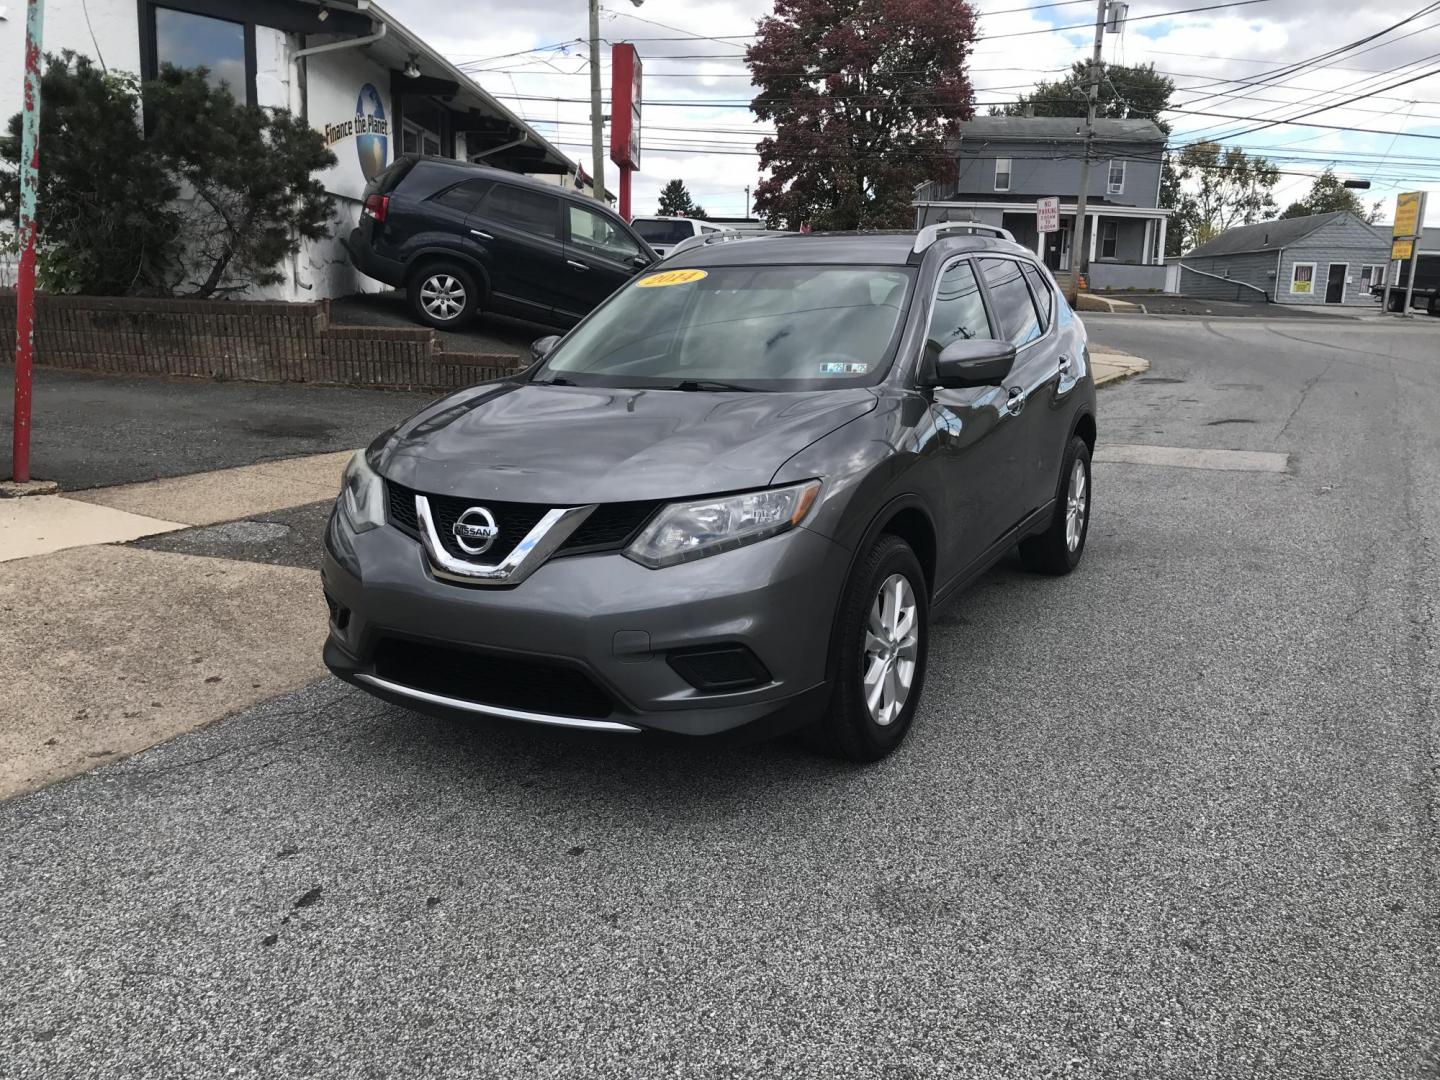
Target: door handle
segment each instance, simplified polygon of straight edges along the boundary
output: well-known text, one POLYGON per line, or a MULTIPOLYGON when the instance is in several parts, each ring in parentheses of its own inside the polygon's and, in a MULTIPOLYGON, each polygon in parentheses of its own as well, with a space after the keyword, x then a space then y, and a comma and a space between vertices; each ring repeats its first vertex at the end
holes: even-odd
POLYGON ((567 260, 567 265, 578 272, 583 272, 588 271, 589 267, 585 264, 574 260, 567 260))
POLYGON ((1007 411, 1012 415, 1018 415, 1023 409, 1026 399, 1026 392, 1020 387, 1017 386, 1009 388, 1006 406, 1007 411))
POLYGON ((469 229, 471 234, 484 240, 492 240, 495 238, 492 235, 477 229, 469 229))

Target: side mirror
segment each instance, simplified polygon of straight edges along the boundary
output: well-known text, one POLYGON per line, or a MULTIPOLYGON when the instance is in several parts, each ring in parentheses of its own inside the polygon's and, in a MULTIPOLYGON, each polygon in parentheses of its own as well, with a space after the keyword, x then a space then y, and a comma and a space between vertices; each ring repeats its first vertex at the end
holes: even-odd
POLYGON ((561 339, 559 335, 549 335, 533 342, 530 348, 532 360, 537 362, 546 358, 554 349, 561 339))
POLYGON ((944 348, 934 362, 934 382, 941 387, 955 389, 971 387, 1001 385, 1013 367, 1017 350, 1009 342, 990 339, 961 339, 952 342, 944 348))
POLYGON ((635 255, 630 260, 631 265, 637 269, 643 269, 652 265, 652 260, 643 255, 635 255))

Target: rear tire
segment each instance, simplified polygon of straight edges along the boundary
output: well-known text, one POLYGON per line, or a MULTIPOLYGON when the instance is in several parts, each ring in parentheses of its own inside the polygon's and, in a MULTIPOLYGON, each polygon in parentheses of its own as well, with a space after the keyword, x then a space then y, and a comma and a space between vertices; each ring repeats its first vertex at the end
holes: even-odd
POLYGON ((411 276, 408 286, 408 299, 413 313, 420 322, 437 329, 452 330, 460 329, 470 322, 477 310, 479 294, 474 275, 467 269, 453 262, 431 262, 424 265, 411 276))
POLYGON ((899 536, 883 535, 855 567, 842 599, 837 629, 835 679, 829 708, 813 729, 812 743, 824 752, 856 762, 876 762, 893 751, 906 737, 923 690, 928 644, 929 598, 924 574, 912 549, 899 536))
POLYGON ((1019 543, 1020 556, 1025 566, 1035 572, 1053 575, 1069 574, 1078 565, 1083 555, 1090 520, 1092 496, 1090 450, 1084 439, 1073 435, 1063 459, 1053 516, 1045 532, 1027 538, 1019 543))

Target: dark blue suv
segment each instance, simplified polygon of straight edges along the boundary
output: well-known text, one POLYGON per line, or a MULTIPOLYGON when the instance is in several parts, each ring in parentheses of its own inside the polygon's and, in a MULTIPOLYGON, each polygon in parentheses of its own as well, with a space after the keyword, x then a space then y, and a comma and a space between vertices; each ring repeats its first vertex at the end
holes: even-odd
POLYGON ((566 329, 575 324, 639 271, 657 260, 656 254, 617 214, 589 197, 510 172, 437 157, 403 155, 371 181, 365 189, 361 221, 346 242, 355 266, 369 276, 406 291, 416 319, 439 329, 458 329, 482 309, 566 329))

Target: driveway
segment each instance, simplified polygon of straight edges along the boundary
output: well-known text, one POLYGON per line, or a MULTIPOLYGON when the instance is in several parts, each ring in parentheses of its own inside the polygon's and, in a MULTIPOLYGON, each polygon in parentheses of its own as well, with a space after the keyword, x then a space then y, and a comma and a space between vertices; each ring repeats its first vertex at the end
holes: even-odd
MULTIPOLYGON (((528 354, 530 344, 536 339, 559 332, 553 328, 482 311, 465 330, 435 332, 446 351, 528 354)), ((417 328, 423 326, 411 314, 405 294, 399 290, 377 293, 362 293, 329 301, 331 322, 341 325, 373 325, 417 328)))
POLYGON ((1084 566, 1063 580, 1029 576, 1009 559, 938 616, 926 693, 909 743, 885 763, 857 769, 779 743, 734 750, 424 718, 325 680, 126 760, 0 805, 0 1073, 28 1077, 427 1077, 1232 1078, 1383 1080, 1437 1075, 1440 932, 1435 907, 1440 571, 1440 398, 1431 335, 1415 327, 1190 322, 1086 316, 1097 342, 1153 359, 1152 371, 1102 392, 1095 512, 1084 566), (1236 465, 1199 468, 1154 463, 1199 459, 1236 465))

